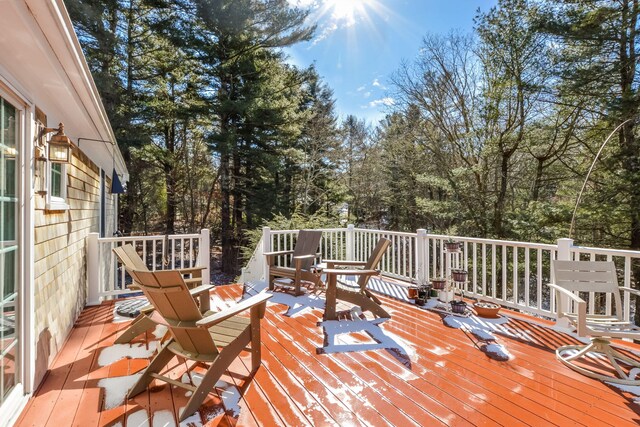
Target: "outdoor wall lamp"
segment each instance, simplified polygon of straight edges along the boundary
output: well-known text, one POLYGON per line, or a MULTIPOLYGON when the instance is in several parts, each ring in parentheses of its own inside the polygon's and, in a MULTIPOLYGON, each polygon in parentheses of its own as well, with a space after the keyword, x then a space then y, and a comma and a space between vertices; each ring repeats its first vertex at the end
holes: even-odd
POLYGON ((72 145, 70 139, 64 134, 64 124, 60 123, 58 128, 44 128, 40 133, 39 143, 37 147, 38 152, 35 157, 39 160, 48 160, 55 163, 70 163, 71 149, 72 145), (45 154, 45 147, 43 141, 44 136, 55 131, 57 133, 52 136, 48 144, 48 158, 45 154))

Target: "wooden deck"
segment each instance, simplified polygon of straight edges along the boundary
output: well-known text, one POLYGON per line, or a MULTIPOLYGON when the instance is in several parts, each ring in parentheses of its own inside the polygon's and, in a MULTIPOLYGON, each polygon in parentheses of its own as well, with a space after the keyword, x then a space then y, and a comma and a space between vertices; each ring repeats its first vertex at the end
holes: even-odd
MULTIPOLYGON (((445 326, 440 315, 417 308, 401 301, 382 297, 394 317, 381 326, 385 334, 409 350, 405 352, 389 349, 328 353, 320 350, 326 345, 322 327, 317 326, 323 312, 318 309, 308 310, 291 317, 285 316, 286 305, 270 304, 263 325, 263 365, 252 379, 243 382, 242 376, 247 374, 248 360, 237 360, 225 382, 240 385, 242 396, 231 389, 217 388, 188 425, 378 426, 499 425, 509 426, 578 425, 599 425, 630 426, 640 424, 640 405, 634 402, 635 396, 595 380, 584 377, 566 368, 555 359, 554 349, 562 343, 573 342, 571 337, 518 318, 510 318, 508 325, 513 331, 522 331, 527 340, 499 336, 499 341, 508 348, 512 358, 504 363, 491 359, 474 345, 475 340, 463 331, 445 326)), ((126 377, 140 371, 149 363, 147 358, 126 358, 101 366, 114 354, 112 345, 117 335, 128 323, 112 322, 113 304, 104 304, 84 310, 45 380, 20 417, 16 426, 138 426, 177 425, 175 411, 187 402, 184 390, 159 383, 146 392, 121 404, 109 394, 126 388, 126 377), (105 387, 104 379, 116 378, 114 384, 105 387)), ((233 303, 241 294, 241 286, 216 287, 213 307, 233 303)), ((359 344, 377 344, 368 334, 354 332, 344 341, 351 351, 359 344)), ((188 367, 175 360, 171 374, 180 379, 188 367)), ((141 341, 134 348, 144 353, 145 348, 141 341)))

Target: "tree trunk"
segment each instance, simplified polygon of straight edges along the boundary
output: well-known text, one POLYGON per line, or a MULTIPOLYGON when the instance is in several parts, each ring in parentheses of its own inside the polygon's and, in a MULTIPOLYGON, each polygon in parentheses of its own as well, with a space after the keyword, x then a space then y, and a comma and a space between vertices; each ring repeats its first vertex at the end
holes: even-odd
POLYGON ((224 273, 235 273, 235 262, 233 240, 233 230, 231 220, 231 199, 230 176, 230 156, 226 151, 221 155, 220 168, 221 209, 221 234, 222 256, 222 263, 221 268, 224 273))
POLYGON ((173 123, 165 128, 165 138, 167 150, 171 153, 170 158, 165 160, 163 165, 164 169, 167 197, 167 208, 165 226, 165 233, 170 234, 175 234, 175 225, 177 201, 176 196, 176 183, 173 159, 173 155, 175 151, 175 123, 173 123))
POLYGON ((509 165, 510 155, 503 154, 501 158, 500 175, 500 185, 494 208, 493 229, 496 237, 503 237, 504 230, 503 223, 504 208, 507 191, 509 165))

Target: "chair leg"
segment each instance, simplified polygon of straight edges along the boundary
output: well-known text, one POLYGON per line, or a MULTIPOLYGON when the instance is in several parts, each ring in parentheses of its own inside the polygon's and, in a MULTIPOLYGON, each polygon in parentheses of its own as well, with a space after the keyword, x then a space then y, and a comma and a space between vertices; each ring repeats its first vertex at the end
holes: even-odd
POLYGON ((557 359, 570 368, 586 376, 604 381, 626 385, 640 386, 640 380, 628 378, 618 361, 620 361, 630 366, 640 368, 640 362, 632 359, 615 350, 611 345, 609 340, 604 338, 597 337, 591 339, 590 343, 586 345, 569 345, 561 347, 556 350, 557 359), (577 364, 573 362, 582 357, 588 357, 588 353, 599 353, 605 356, 609 361, 612 367, 617 373, 618 377, 600 374, 577 364), (570 356, 564 356, 564 352, 575 349, 577 353, 570 356))
POLYGON ((169 349, 169 344, 167 344, 156 356, 145 370, 141 377, 129 392, 127 396, 129 398, 133 397, 147 389, 148 386, 153 379, 152 374, 156 374, 162 370, 174 356, 174 355, 169 349))
POLYGON ((251 374, 255 373, 261 365, 261 343, 260 312, 259 313, 260 307, 251 308, 251 374))
POLYGON ((115 341, 116 344, 122 344, 129 343, 135 338, 143 333, 156 327, 157 323, 152 320, 149 316, 144 314, 140 314, 129 326, 115 341))
MULTIPOLYGON (((228 367, 235 357, 237 357, 239 353, 238 351, 228 351, 225 347, 218 357, 210 366, 203 378, 200 384, 194 392, 181 414, 179 414, 179 421, 181 422, 193 414, 199 407, 207 396, 213 389, 216 383, 228 367)), ((236 349, 228 349, 232 350, 236 349)))
MULTIPOLYGON (((361 307, 362 311, 370 311, 376 316, 382 318, 390 318, 391 316, 382 306, 378 304, 363 293, 348 291, 340 289, 337 289, 337 299, 342 300, 361 307)), ((328 300, 328 294, 327 296, 327 302, 328 300)))

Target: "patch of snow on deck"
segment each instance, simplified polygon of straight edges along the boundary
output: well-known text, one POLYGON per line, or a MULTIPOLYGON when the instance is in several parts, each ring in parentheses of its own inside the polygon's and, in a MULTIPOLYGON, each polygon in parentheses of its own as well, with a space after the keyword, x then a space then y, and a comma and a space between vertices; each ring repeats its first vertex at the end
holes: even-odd
MULTIPOLYGON (((239 405, 241 398, 240 392, 235 385, 219 379, 213 388, 217 389, 210 392, 217 393, 222 400, 226 413, 236 418, 239 416, 241 409, 239 405)), ((184 373, 181 378, 181 382, 187 384, 191 384, 197 387, 202 383, 203 375, 199 373, 192 372, 191 375, 184 373)), ((187 397, 191 396, 192 392, 187 392, 187 397)))
POLYGON ((175 427, 176 425, 174 415, 172 411, 166 410, 162 410, 154 412, 153 416, 153 420, 152 427, 175 427))
POLYGON ((150 418, 148 415, 146 410, 141 410, 133 413, 126 417, 126 425, 132 427, 150 427, 150 418))
POLYGON ((269 291, 266 282, 260 282, 256 283, 248 281, 245 285, 245 292, 244 299, 259 293, 264 292, 273 296, 267 301, 267 305, 280 304, 288 306, 288 310, 283 314, 288 317, 292 317, 303 314, 315 309, 324 310, 325 306, 325 299, 319 295, 313 293, 296 296, 284 292, 276 291, 269 291))
POLYGON ((132 375, 99 379, 98 386, 104 389, 104 409, 112 409, 123 404, 126 396, 128 392, 143 374, 139 373, 132 375))
POLYGON ((500 344, 486 344, 481 349, 490 357, 497 360, 503 361, 510 360, 511 356, 506 347, 500 344))
POLYGON ((323 353, 330 353, 351 352, 383 349, 396 350, 401 357, 409 361, 415 357, 416 351, 408 342, 382 329, 379 324, 389 319, 377 319, 373 320, 333 321, 324 321, 320 323, 324 329, 327 344, 322 350, 323 353), (364 333, 370 336, 376 343, 363 343, 358 339, 350 335, 354 333, 364 333))
MULTIPOLYGON (((635 397, 632 403, 640 404, 640 386, 636 386, 620 384, 618 383, 605 381, 606 385, 612 386, 624 392, 630 393, 635 397)), ((632 380, 637 378, 640 374, 640 368, 632 368, 629 372, 627 378, 632 380)))
POLYGON ((157 324, 152 334, 155 338, 159 340, 163 338, 164 336, 168 331, 168 327, 163 325, 157 324))
POLYGON ((140 359, 150 358, 155 353, 157 346, 157 341, 151 341, 147 343, 129 344, 115 344, 109 347, 106 347, 102 349, 99 356, 98 363, 101 366, 106 366, 125 358, 140 359))

